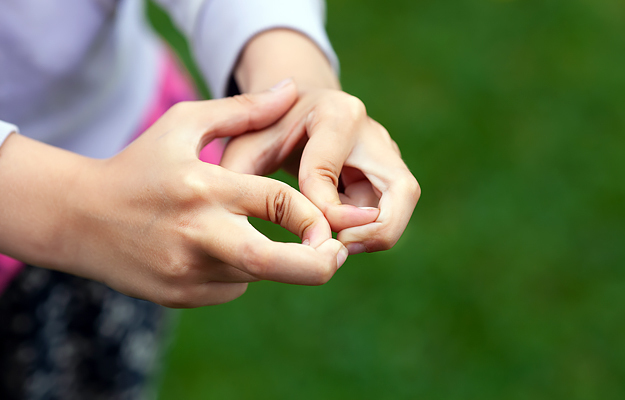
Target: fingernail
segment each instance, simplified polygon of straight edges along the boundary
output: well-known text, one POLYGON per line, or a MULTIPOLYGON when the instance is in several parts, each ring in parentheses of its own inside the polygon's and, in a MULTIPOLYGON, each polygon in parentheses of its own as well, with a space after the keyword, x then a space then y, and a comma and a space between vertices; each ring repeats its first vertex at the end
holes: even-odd
POLYGON ((337 269, 339 269, 345 262, 349 254, 348 250, 344 247, 342 247, 339 251, 337 255, 337 269))
POLYGON ((293 82, 293 80, 292 78, 288 78, 279 82, 275 85, 269 89, 269 90, 273 92, 278 91, 283 88, 287 86, 293 82))
POLYGON ((306 240, 303 240, 302 244, 308 246, 310 245, 310 241, 308 239, 304 239, 306 240))
POLYGON ((366 250, 365 246, 361 243, 351 243, 346 246, 348 250, 350 255, 353 255, 365 252, 366 250))
POLYGON ((377 210, 377 208, 375 207, 358 207, 359 209, 364 210, 377 210))

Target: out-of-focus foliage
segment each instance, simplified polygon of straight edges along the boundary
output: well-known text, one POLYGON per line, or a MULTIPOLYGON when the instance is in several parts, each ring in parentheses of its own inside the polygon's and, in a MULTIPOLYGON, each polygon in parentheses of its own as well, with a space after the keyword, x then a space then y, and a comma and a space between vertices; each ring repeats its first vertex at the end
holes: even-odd
MULTIPOLYGON (((410 0, 387 2, 372 0, 328 0, 328 31, 342 63, 343 88, 365 101, 370 115, 386 126, 401 147, 404 158, 423 187, 423 196, 401 241, 389 252, 352 256, 332 281, 323 287, 297 287, 264 282, 251 285, 246 295, 228 305, 183 311, 162 378, 160 399, 603 399, 625 399, 625 3, 621 0, 410 0)), ((170 27, 152 7, 149 14, 166 36, 171 35, 170 27)), ((262 225, 274 237, 283 237, 278 230, 262 225)))

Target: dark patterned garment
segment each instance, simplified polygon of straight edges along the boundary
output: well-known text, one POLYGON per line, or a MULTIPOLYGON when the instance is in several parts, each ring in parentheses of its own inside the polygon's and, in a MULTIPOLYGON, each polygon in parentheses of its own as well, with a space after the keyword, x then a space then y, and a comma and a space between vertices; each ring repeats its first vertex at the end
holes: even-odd
POLYGON ((0 399, 57 400, 92 400, 142 399, 150 396, 146 391, 148 379, 154 371, 167 310, 153 303, 128 297, 99 283, 59 272, 28 266, 20 274, 0 296, 0 399))

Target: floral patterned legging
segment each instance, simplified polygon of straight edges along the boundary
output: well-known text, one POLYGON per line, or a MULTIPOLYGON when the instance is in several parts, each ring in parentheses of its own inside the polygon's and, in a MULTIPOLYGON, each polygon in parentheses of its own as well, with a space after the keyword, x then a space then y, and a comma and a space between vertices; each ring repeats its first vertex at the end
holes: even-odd
POLYGON ((153 303, 128 297, 99 283, 59 272, 26 266, 0 297, 0 398, 5 400, 20 399, 67 399, 138 399, 148 397, 146 381, 155 367, 166 309, 153 303))

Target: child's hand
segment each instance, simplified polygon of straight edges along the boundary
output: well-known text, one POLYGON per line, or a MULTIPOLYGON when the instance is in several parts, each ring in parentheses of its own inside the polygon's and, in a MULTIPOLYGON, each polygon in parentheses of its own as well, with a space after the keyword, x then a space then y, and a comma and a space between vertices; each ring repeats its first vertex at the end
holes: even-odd
POLYGON ((395 244, 405 230, 420 195, 419 185, 401 158, 398 147, 381 125, 368 117, 363 103, 358 99, 340 90, 339 81, 326 56, 317 45, 306 36, 289 29, 272 29, 257 35, 246 44, 235 69, 236 82, 243 92, 253 93, 261 90, 282 77, 291 76, 297 82, 300 93, 296 103, 277 124, 255 133, 243 135, 231 140, 222 159, 222 165, 234 171, 266 175, 281 166, 290 172, 298 174, 300 191, 322 211, 341 242, 347 246, 351 254, 389 249, 395 244), (374 207, 374 209, 362 209, 357 207, 374 207))
POLYGON ((268 174, 281 166, 297 174, 299 165, 299 184, 301 192, 323 211, 333 230, 339 232, 338 239, 345 244, 352 254, 389 249, 397 242, 407 225, 420 194, 419 185, 402 160, 398 147, 381 125, 367 116, 365 108, 360 100, 339 90, 312 88, 301 93, 297 102, 278 123, 258 132, 240 136, 230 141, 222 160, 222 165, 232 170, 245 173, 268 174), (353 206, 376 208, 362 210, 353 206), (338 191, 339 181, 343 188, 342 193, 338 191))
POLYGON ((113 288, 131 296, 147 299, 171 307, 191 307, 227 302, 241 295, 249 282, 264 279, 294 284, 319 285, 329 280, 348 255, 342 243, 331 238, 330 226, 319 209, 301 194, 287 185, 267 178, 241 174, 198 161, 199 149, 215 138, 236 135, 265 128, 281 117, 296 100, 298 92, 291 81, 278 90, 214 101, 181 103, 173 107, 145 133, 118 155, 108 160, 98 161, 78 179, 90 190, 76 201, 81 205, 72 215, 71 226, 76 230, 75 273, 105 282, 113 288), (248 224, 247 215, 269 220, 297 234, 306 244, 272 242, 248 224))

